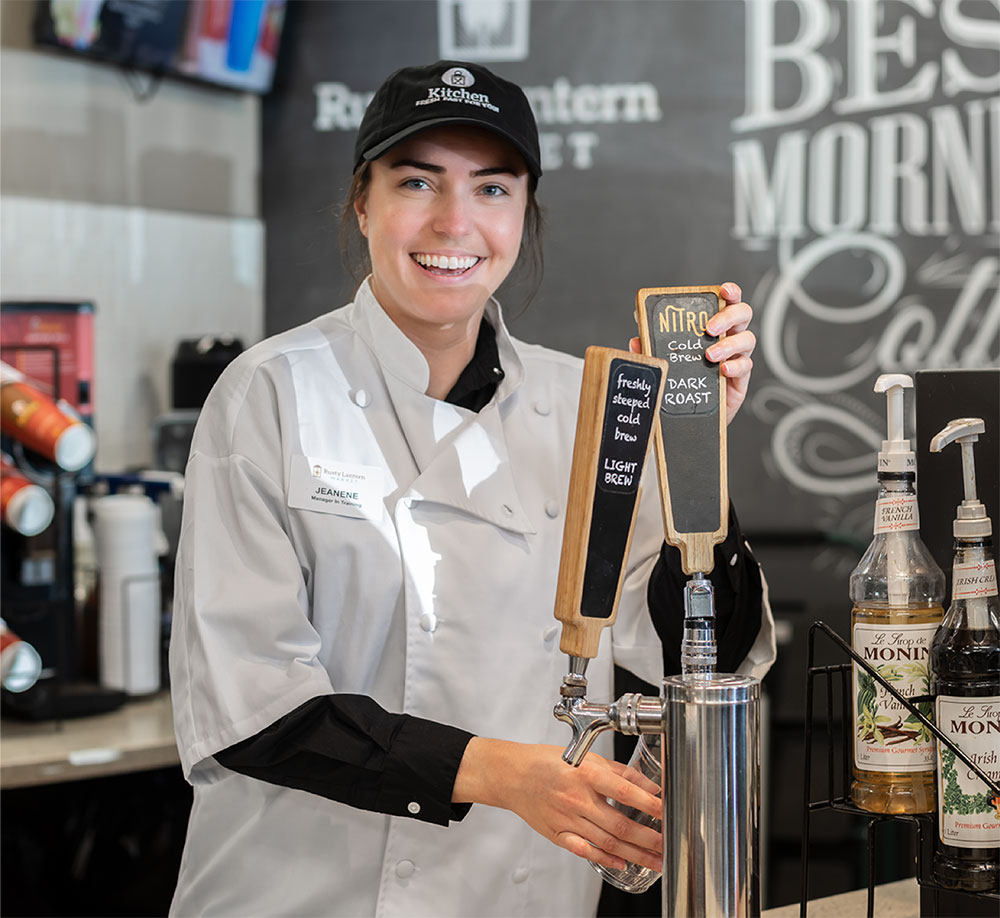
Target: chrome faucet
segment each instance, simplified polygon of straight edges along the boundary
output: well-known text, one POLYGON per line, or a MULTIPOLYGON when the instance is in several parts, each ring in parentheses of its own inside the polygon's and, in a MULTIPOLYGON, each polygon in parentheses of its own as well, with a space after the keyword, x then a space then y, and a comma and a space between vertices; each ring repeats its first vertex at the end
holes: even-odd
POLYGON ((585 699, 587 683, 585 674, 588 658, 570 656, 570 672, 564 677, 560 690, 561 699, 554 709, 554 717, 572 728, 572 737, 563 754, 562 759, 575 767, 579 766, 598 735, 611 728, 626 735, 662 732, 662 704, 659 699, 645 697, 638 693, 627 693, 611 704, 592 704, 585 699))

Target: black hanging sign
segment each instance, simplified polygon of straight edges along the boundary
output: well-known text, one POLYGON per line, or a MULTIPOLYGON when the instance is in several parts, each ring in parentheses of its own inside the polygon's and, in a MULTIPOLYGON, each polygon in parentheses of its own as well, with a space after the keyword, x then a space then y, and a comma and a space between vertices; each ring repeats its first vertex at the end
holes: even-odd
POLYGON ((610 363, 603 424, 593 496, 593 505, 581 603, 581 615, 606 619, 612 615, 633 522, 640 481, 656 411, 657 394, 660 390, 662 375, 660 367, 616 358, 610 363))
POLYGON ((724 433, 725 417, 720 411, 722 390, 718 366, 707 359, 705 352, 717 339, 706 332, 707 321, 720 309, 717 288, 675 292, 653 288, 639 292, 640 332, 645 323, 645 336, 652 354, 669 362, 669 372, 659 413, 664 463, 668 473, 669 504, 674 528, 678 533, 716 533, 722 525, 720 491, 720 433, 724 433))

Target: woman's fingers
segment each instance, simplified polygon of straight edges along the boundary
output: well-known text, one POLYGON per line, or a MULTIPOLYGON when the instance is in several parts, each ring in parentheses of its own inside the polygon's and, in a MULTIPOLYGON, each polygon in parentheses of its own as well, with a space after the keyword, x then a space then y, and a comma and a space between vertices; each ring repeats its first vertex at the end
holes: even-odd
POLYGON ((749 357, 753 352, 757 343, 755 334, 747 329, 729 335, 711 345, 706 351, 706 355, 710 361, 721 363, 730 359, 745 356, 749 357))
POLYGON ((620 774, 628 780, 647 792, 656 796, 660 793, 660 785, 650 779, 640 771, 627 765, 623 765, 620 774))
POLYGON ((753 364, 752 358, 745 356, 741 356, 736 358, 728 360, 721 364, 721 370, 725 376, 731 380, 743 381, 748 379, 752 370, 753 364))
POLYGON ((555 844, 582 858, 612 869, 623 870, 628 866, 624 858, 613 855, 592 844, 580 835, 573 832, 566 831, 558 834, 553 840, 555 844))
POLYGON ((726 302, 733 303, 739 302, 742 298, 742 292, 740 286, 732 282, 727 282, 721 285, 721 293, 726 302))
POLYGON ((724 306, 720 311, 710 318, 706 326, 706 331, 711 335, 717 337, 724 335, 729 335, 746 330, 753 316, 752 308, 746 303, 741 301, 724 306))
POLYGON ((658 796, 660 786, 646 778, 637 771, 619 763, 609 763, 608 772, 599 783, 595 783, 595 789, 602 797, 612 799, 624 806, 639 810, 659 820, 662 813, 662 803, 658 796))
POLYGON ((572 827, 557 834, 556 843, 587 859, 615 868, 621 869, 626 861, 656 870, 662 870, 662 834, 657 830, 633 820, 619 810, 603 802, 590 813, 576 821, 572 827))
POLYGON ((619 810, 609 805, 599 808, 594 818, 594 830, 590 840, 603 850, 613 855, 621 856, 633 862, 656 868, 662 860, 662 834, 657 830, 633 820, 619 810))

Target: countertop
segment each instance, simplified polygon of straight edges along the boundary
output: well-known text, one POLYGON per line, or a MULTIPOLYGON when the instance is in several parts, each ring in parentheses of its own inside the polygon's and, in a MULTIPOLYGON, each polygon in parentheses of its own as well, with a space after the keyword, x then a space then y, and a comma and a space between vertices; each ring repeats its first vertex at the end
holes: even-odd
MULTIPOLYGON (((877 886, 875 890, 874 915, 878 918, 919 918, 919 888, 916 878, 909 878, 877 886)), ((850 918, 867 915, 867 889, 862 889, 810 901, 807 905, 807 918, 850 918)), ((796 903, 763 911, 762 918, 798 918, 801 904, 796 903)))
POLYGON ((0 719, 0 789, 15 788, 165 767, 180 764, 174 739, 169 693, 163 692, 155 696, 129 702, 113 713, 56 721, 29 723, 7 718, 0 719))

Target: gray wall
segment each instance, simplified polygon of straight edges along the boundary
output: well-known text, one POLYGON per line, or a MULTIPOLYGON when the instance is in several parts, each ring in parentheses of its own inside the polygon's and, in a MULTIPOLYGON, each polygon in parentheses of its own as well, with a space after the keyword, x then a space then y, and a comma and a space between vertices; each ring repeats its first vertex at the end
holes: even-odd
POLYGON ((159 84, 145 103, 134 94, 149 88, 150 78, 136 73, 131 84, 117 68, 61 54, 53 50, 33 50, 30 27, 36 4, 27 0, 1 0, 0 5, 0 60, 2 101, 0 193, 5 194, 252 218, 258 216, 259 122, 260 100, 250 94, 222 91, 166 80, 159 84))
MULTIPOLYGON (((258 216, 260 99, 250 95, 164 80, 145 101, 139 101, 121 71, 108 65, 32 48, 30 23, 36 5, 28 0, 0 1, 0 296, 7 300, 91 301, 95 303, 95 425, 98 435, 97 471, 110 472, 150 463, 152 419, 170 408, 168 366, 178 339, 216 333, 236 334, 249 344, 261 338, 263 323, 263 226, 258 216)), ((135 76, 143 88, 149 78, 135 76)))

